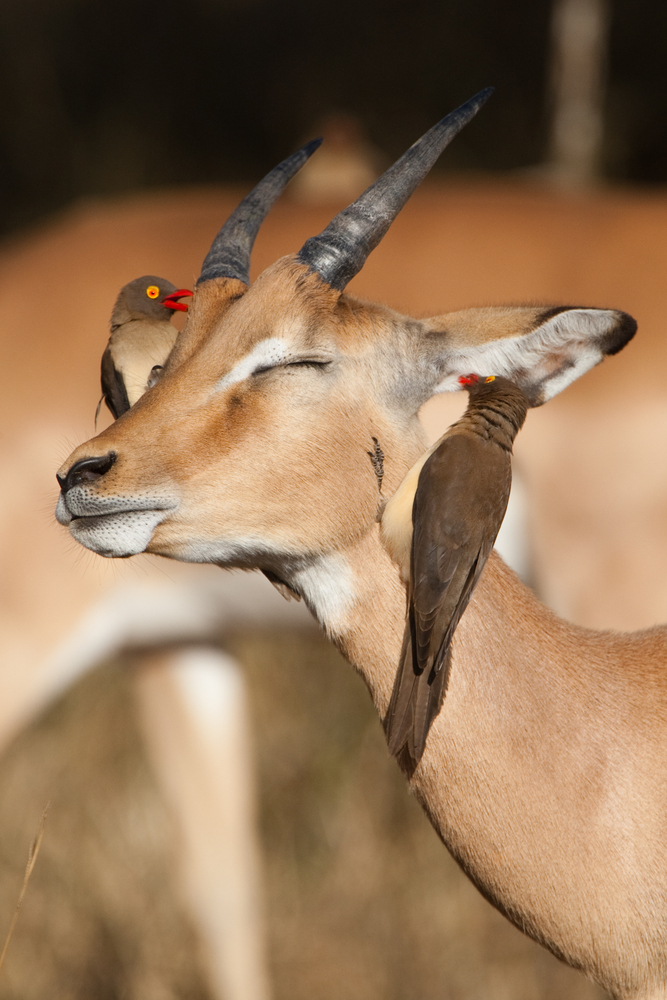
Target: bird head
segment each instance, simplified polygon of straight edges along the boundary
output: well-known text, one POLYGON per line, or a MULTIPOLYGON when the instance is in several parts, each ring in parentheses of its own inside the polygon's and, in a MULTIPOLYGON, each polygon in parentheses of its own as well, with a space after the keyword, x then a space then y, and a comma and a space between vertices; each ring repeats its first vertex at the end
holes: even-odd
POLYGON ((130 282, 122 288, 115 303, 111 318, 111 332, 123 324, 132 320, 157 320, 168 321, 174 311, 187 311, 188 305, 177 300, 193 294, 189 289, 180 289, 165 279, 152 275, 145 275, 130 282))
POLYGON ((497 390, 502 390, 509 386, 514 385, 509 380, 502 376, 491 375, 485 376, 472 373, 460 376, 458 379, 459 384, 470 393, 477 394, 484 391, 493 392, 497 390))
POLYGON ((178 330, 169 322, 174 311, 187 311, 187 305, 177 300, 193 294, 189 289, 180 289, 165 279, 152 275, 145 275, 126 284, 119 293, 111 317, 111 335, 102 359, 102 384, 103 398, 115 419, 129 409, 146 390, 151 387, 160 375, 176 339, 178 330))
POLYGON ((473 373, 458 377, 459 384, 468 391, 470 397, 469 404, 470 409, 483 408, 490 404, 495 409, 499 408, 513 421, 517 432, 523 424, 527 410, 531 404, 529 398, 518 385, 505 377, 492 375, 483 376, 473 373))

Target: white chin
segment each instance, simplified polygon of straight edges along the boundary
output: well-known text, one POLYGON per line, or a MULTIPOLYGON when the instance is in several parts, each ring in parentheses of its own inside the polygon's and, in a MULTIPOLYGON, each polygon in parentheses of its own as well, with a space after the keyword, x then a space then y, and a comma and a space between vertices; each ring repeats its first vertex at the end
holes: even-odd
POLYGON ((97 516, 74 518, 69 525, 70 533, 75 540, 89 549, 105 557, 125 557, 138 554, 144 551, 151 540, 154 530, 166 515, 166 511, 152 511, 133 511, 97 516))
POLYGON ((58 500, 55 512, 55 517, 59 524, 66 526, 69 526, 72 520, 72 516, 67 507, 64 495, 61 493, 58 500))

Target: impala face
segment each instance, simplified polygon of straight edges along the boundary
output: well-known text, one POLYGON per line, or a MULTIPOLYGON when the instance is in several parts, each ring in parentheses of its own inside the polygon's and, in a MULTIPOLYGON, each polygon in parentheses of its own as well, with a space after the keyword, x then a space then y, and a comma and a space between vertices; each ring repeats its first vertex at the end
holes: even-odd
POLYGON ((518 383, 536 406, 628 341, 635 325, 625 314, 610 310, 526 307, 472 309, 420 321, 348 297, 343 291, 443 147, 484 101, 484 94, 444 119, 358 200, 296 254, 278 261, 248 288, 249 253, 260 222, 282 187, 313 149, 297 153, 263 180, 221 229, 205 262, 185 325, 158 381, 106 431, 76 450, 58 473, 62 491, 56 516, 83 545, 104 556, 123 557, 146 551, 182 560, 264 569, 299 591, 306 590, 302 577, 317 564, 320 583, 331 574, 339 593, 345 591, 345 552, 376 528, 378 504, 393 493, 425 445, 416 411, 435 392, 459 387, 458 378, 470 372, 506 375, 518 383))
MULTIPOLYGON (((392 384, 384 386, 376 346, 357 334, 341 343, 338 331, 350 307, 330 300, 338 298, 302 265, 287 261, 277 265, 240 298, 237 282, 206 283, 196 292, 187 326, 159 382, 131 409, 99 436, 77 450, 62 469, 63 490, 56 515, 78 541, 105 556, 126 556, 145 550, 179 559, 273 569, 348 545, 374 522, 379 499, 378 480, 368 454, 373 452, 373 436, 391 448, 398 430, 377 402, 392 395, 392 384), (206 319, 213 291, 217 317, 211 329, 201 329, 200 314, 206 319), (295 309, 294 286, 297 281, 307 290, 295 309)), ((418 449, 422 437, 412 417, 420 402, 414 400, 403 428, 418 449)), ((399 470, 388 470, 388 483, 395 489, 399 470)))

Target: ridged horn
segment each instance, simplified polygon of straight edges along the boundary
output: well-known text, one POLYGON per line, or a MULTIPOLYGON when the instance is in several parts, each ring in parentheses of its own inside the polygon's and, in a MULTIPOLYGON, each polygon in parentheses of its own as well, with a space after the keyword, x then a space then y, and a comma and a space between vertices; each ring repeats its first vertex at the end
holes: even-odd
POLYGON ((250 257, 253 245, 261 224, 272 206, 287 184, 321 144, 321 138, 310 142, 282 162, 266 175, 241 202, 218 232, 204 261, 197 284, 219 277, 235 278, 249 285, 250 257))
POLYGON ((477 112, 493 93, 493 88, 487 88, 441 120, 420 139, 391 167, 353 203, 337 215, 319 235, 308 239, 298 254, 298 259, 305 263, 333 288, 343 290, 352 277, 360 271, 370 253, 377 246, 408 199, 427 174, 447 145, 477 112))

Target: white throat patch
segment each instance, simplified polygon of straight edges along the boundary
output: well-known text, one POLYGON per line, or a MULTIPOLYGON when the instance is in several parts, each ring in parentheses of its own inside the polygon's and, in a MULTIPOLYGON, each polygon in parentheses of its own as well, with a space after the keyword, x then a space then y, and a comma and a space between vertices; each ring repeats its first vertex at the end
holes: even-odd
POLYGON ((356 601, 353 571, 344 556, 338 553, 319 557, 310 565, 290 574, 290 585, 302 594, 308 606, 329 634, 337 635, 342 633, 348 623, 349 614, 356 601))

